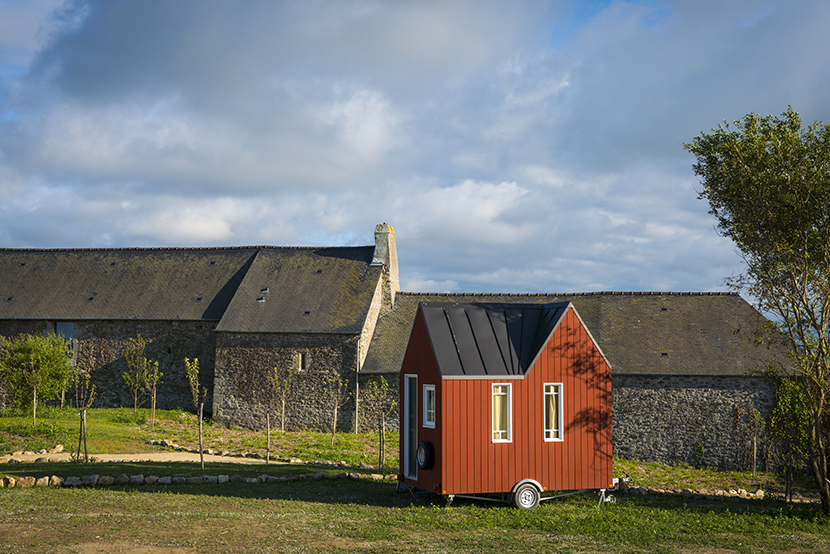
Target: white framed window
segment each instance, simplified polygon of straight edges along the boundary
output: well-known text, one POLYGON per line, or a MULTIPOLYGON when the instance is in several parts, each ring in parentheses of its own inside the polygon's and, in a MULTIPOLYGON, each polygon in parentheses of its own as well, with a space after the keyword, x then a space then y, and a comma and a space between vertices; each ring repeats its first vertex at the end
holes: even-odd
POLYGON ((512 442, 512 417, 511 384, 492 384, 492 442, 512 442))
POLYGON ((436 406, 435 385, 423 385, 423 413, 424 415, 423 426, 429 428, 435 428, 436 416, 436 406))
POLYGON ((544 440, 547 442, 563 440, 562 419, 562 383, 544 383, 544 440))

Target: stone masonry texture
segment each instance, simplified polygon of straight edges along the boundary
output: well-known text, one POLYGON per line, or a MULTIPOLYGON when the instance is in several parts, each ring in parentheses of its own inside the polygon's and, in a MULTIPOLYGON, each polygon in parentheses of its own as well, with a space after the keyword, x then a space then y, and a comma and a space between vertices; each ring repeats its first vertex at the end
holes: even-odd
MULTIPOLYGON (((775 391, 773 385, 759 377, 613 375, 613 444, 615 457, 672 464, 681 463, 723 470, 747 469, 752 464, 752 447, 749 423, 752 410, 758 410, 764 418, 768 418, 775 404, 775 391)), ((763 452, 758 448, 758 468, 763 467, 763 452)))

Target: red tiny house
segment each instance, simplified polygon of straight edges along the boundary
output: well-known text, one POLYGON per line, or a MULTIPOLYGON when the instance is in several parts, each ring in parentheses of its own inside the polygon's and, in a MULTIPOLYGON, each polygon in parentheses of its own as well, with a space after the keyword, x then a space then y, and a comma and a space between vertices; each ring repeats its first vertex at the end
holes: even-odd
POLYGON ((418 310, 401 371, 401 481, 408 486, 450 496, 518 492, 518 486, 530 482, 538 492, 612 488, 611 411, 610 366, 571 303, 542 305, 421 303, 418 310), (434 411, 426 402, 434 399, 434 411))

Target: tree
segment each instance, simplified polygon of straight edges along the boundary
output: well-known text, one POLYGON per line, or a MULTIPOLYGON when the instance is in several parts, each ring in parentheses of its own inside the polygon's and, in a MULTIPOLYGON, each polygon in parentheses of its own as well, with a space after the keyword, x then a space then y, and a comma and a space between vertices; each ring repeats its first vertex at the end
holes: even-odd
POLYGON ((808 431, 810 416, 802 390, 795 381, 788 379, 780 379, 777 388, 777 396, 776 403, 771 416, 769 425, 774 455, 779 468, 783 470, 785 478, 785 500, 792 501, 796 467, 802 467, 807 457, 808 431))
POLYGON ((781 340, 789 352, 792 364, 785 372, 799 388, 808 412, 806 459, 820 495, 823 513, 830 515, 830 378, 830 222, 830 127, 818 121, 804 128, 798 114, 790 107, 779 117, 749 114, 740 120, 722 124, 708 133, 702 133, 684 147, 697 157, 693 169, 701 180, 700 198, 708 200, 711 214, 716 218, 718 233, 734 242, 745 264, 743 273, 726 281, 735 288, 744 290, 757 300, 759 309, 774 316, 766 340, 781 340))
POLYGON ((191 362, 187 357, 184 360, 186 372, 192 394, 193 402, 198 410, 199 448, 201 467, 204 470, 203 430, 202 424, 203 414, 203 409, 207 394, 207 389, 203 386, 200 392, 199 381, 199 365, 198 358, 194 358, 191 362))
POLYGON ((271 385, 277 400, 280 404, 280 417, 281 432, 285 433, 285 410, 286 402, 290 392, 292 377, 292 370, 291 366, 286 366, 281 371, 278 366, 274 367, 270 379, 271 385))
POLYGON ((371 381, 367 386, 362 395, 364 413, 369 421, 373 421, 377 422, 378 430, 378 456, 379 454, 378 464, 382 469, 385 465, 386 439, 386 421, 389 416, 397 405, 394 395, 390 394, 388 383, 382 375, 377 381, 371 381))
POLYGON ((86 414, 87 409, 92 405, 97 396, 96 386, 91 383, 91 377, 89 372, 85 371, 80 368, 76 367, 72 373, 71 380, 75 390, 75 395, 76 407, 80 409, 80 427, 78 449, 75 458, 80 459, 81 442, 83 441, 84 453, 84 461, 89 463, 89 457, 87 447, 87 437, 86 414))
POLYGON ((285 430, 285 406, 287 397, 290 390, 292 372, 290 365, 281 371, 279 366, 275 366, 272 370, 269 376, 269 384, 271 389, 271 393, 268 398, 268 408, 266 414, 266 425, 267 429, 266 448, 266 464, 270 463, 271 427, 270 420, 270 416, 273 410, 273 404, 274 400, 280 401, 281 415, 280 422, 282 434, 285 430))
POLYGON ((348 390, 348 383, 342 377, 340 373, 335 370, 330 373, 327 378, 329 400, 332 404, 333 411, 331 447, 334 448, 335 444, 337 422, 339 409, 349 400, 350 396, 348 390))
POLYGON ((137 415, 137 408, 143 403, 142 398, 148 389, 147 384, 151 363, 144 355, 146 343, 139 333, 136 338, 130 338, 125 353, 125 357, 128 369, 122 376, 130 391, 134 400, 134 415, 137 415))
POLYGON ((71 361, 72 357, 67 341, 53 333, 46 336, 24 334, 14 338, 0 337, 0 377, 8 394, 19 408, 32 406, 32 422, 35 427, 38 402, 53 399, 61 393, 70 377, 72 370, 71 361))

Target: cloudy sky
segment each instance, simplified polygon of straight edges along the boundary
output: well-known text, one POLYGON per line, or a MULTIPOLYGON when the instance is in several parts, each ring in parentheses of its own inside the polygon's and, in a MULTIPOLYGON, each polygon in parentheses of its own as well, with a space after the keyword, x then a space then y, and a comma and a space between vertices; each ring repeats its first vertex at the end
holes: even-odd
POLYGON ((402 288, 409 291, 534 292, 724 290, 723 278, 742 269, 732 244, 717 236, 682 143, 726 120, 749 113, 780 114, 790 103, 805 121, 830 119, 830 3, 825 0, 550 1, 262 1, 0 0, 0 248, 256 245, 371 245, 375 224, 386 221, 396 229, 402 288))

